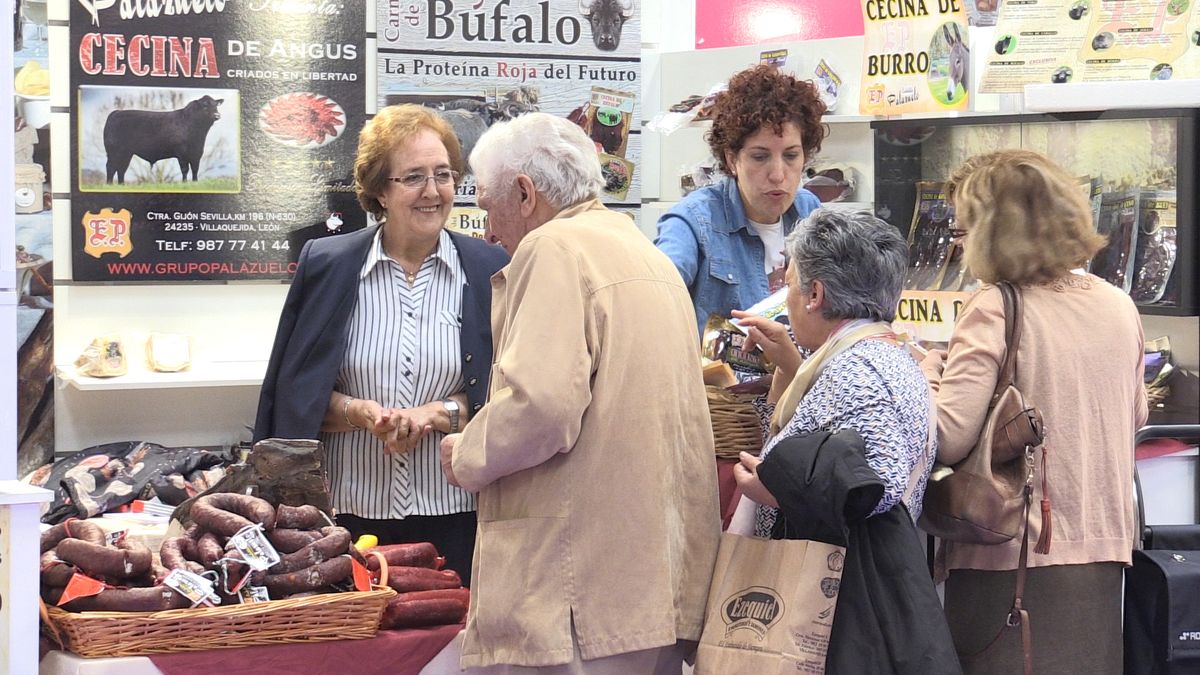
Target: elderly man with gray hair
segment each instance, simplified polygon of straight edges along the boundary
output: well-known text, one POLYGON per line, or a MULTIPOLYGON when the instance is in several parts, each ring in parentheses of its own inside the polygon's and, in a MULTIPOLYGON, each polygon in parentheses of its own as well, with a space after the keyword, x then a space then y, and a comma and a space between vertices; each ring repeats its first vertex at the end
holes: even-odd
POLYGON ((690 297, 674 265, 623 215, 606 209, 598 200, 603 181, 594 145, 577 125, 545 113, 532 113, 490 127, 469 158, 477 179, 479 205, 488 212, 488 237, 512 254, 512 262, 492 277, 494 360, 489 400, 460 434, 447 436, 442 445, 442 467, 451 483, 480 493, 472 591, 461 665, 484 673, 681 673, 682 659, 699 638, 719 537, 715 459, 690 297))

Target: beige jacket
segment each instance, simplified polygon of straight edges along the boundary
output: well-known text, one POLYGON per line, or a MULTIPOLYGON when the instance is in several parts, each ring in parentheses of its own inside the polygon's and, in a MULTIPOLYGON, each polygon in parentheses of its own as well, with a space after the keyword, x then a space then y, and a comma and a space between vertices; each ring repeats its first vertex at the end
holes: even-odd
POLYGON ((473 569, 473 588, 461 663, 464 668, 499 663, 533 666, 564 664, 573 659, 572 621, 584 660, 675 644, 678 639, 699 639, 719 538, 719 519, 713 441, 703 385, 691 300, 674 266, 624 217, 593 201, 568 209, 524 238, 509 265, 492 277, 494 359, 489 402, 467 425, 453 455, 453 472, 465 488, 478 491, 479 527, 473 569))
MULTIPOLYGON (((1072 274, 1057 282, 1023 287, 1024 317, 1015 384, 1029 400, 1039 407, 1044 417, 1053 528, 1050 554, 1029 553, 1029 567, 1098 562, 1130 562, 1135 530, 1132 500, 1133 434, 1147 420, 1147 402, 1143 382, 1143 333, 1137 310, 1127 294, 1094 276, 1072 274)), ((995 384, 1004 350, 1003 302, 999 289, 987 285, 967 302, 957 320, 943 373, 932 379, 938 408, 939 460, 950 465, 962 460, 976 443, 995 384)), ((1017 569, 1020 538, 995 546, 946 543, 939 557, 939 572, 961 568, 987 570, 1017 569)), ((1031 550, 1042 529, 1040 480, 1035 480, 1030 537, 1031 550)), ((1042 452, 1034 456, 1040 473, 1042 452)))

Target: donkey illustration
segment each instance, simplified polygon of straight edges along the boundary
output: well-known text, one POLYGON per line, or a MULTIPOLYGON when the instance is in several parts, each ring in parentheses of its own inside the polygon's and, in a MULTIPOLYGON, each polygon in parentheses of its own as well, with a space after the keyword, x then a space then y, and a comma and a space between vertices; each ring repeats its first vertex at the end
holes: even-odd
POLYGON ((957 23, 947 23, 942 26, 943 34, 949 48, 949 76, 946 92, 947 101, 953 101, 957 94, 958 85, 961 84, 965 91, 969 86, 969 66, 970 58, 968 46, 962 40, 957 23))

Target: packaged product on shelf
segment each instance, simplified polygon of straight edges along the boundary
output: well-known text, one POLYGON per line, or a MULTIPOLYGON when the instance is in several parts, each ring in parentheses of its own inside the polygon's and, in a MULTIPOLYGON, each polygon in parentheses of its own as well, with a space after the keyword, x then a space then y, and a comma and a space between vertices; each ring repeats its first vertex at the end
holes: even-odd
POLYGON ((910 256, 910 270, 904 286, 908 290, 938 290, 934 283, 939 283, 945 276, 944 269, 949 257, 951 245, 950 228, 953 211, 946 198, 944 182, 918 181, 916 185, 917 195, 908 240, 910 256))
POLYGON ((1090 271, 1128 293, 1132 286, 1134 255, 1138 229, 1138 216, 1139 190, 1128 190, 1103 194, 1097 231, 1108 238, 1108 243, 1092 258, 1090 271))
POLYGON ((622 157, 600 152, 599 159, 601 163, 602 175, 605 181, 604 194, 618 200, 624 200, 631 184, 635 165, 622 157))
POLYGON ((97 336, 74 362, 79 374, 94 377, 111 377, 127 374, 126 358, 121 339, 118 335, 97 336))
POLYGON ((1139 207, 1139 232, 1133 266, 1134 278, 1130 294, 1137 304, 1152 304, 1161 300, 1166 290, 1177 255, 1176 220, 1176 193, 1172 191, 1147 191, 1141 193, 1139 207))
POLYGON ((191 364, 191 336, 177 334, 151 333, 146 343, 146 355, 148 364, 151 369, 158 372, 178 372, 189 368, 191 364))
POLYGON ((637 97, 635 93, 599 87, 592 87, 590 100, 586 112, 586 118, 583 127, 595 144, 598 151, 621 157, 625 156, 628 137, 633 120, 634 105, 637 97))

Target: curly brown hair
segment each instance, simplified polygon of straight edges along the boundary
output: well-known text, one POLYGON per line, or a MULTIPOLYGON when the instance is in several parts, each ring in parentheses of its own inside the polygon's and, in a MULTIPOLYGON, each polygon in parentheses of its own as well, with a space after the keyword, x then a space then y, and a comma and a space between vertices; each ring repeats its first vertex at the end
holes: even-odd
POLYGON ((461 176, 463 170, 460 145, 453 128, 435 110, 414 104, 402 104, 383 107, 366 124, 360 133, 354 168, 354 187, 360 205, 379 220, 383 220, 386 213, 378 199, 386 190, 390 173, 389 159, 394 149, 411 139, 424 129, 432 130, 440 137, 447 151, 452 169, 461 176))
POLYGON ((827 109, 812 82, 799 80, 773 66, 759 65, 736 73, 729 79, 727 90, 717 95, 714 105, 713 122, 706 139, 722 171, 729 176, 731 169, 726 162, 726 152, 735 154, 742 149, 748 137, 769 126, 778 134, 782 134, 783 126, 788 122, 794 122, 800 131, 806 161, 810 161, 819 151, 828 128, 820 121, 827 109))

